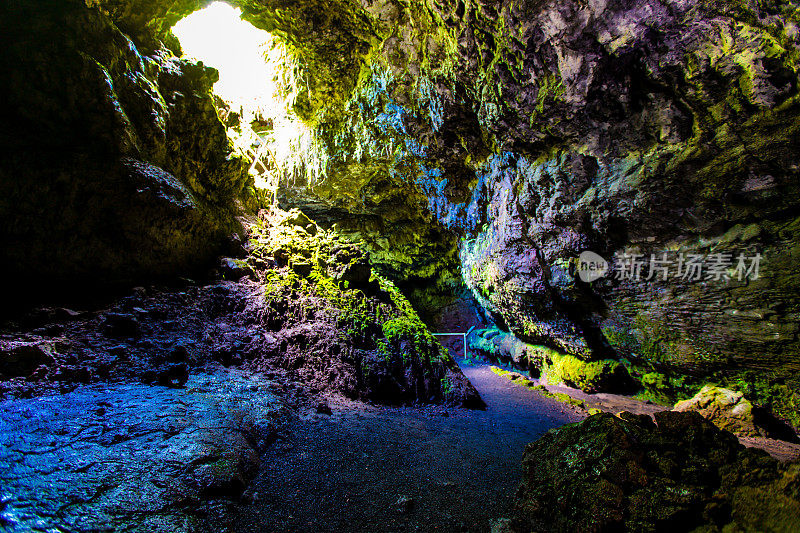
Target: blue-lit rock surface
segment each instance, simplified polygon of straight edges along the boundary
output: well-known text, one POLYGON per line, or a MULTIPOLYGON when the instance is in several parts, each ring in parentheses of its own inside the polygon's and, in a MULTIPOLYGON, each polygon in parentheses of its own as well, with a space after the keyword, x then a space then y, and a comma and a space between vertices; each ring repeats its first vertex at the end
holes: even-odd
POLYGON ((2 484, 0 524, 12 531, 193 531, 199 521, 207 522, 216 515, 222 518, 231 502, 237 502, 259 466, 259 455, 274 441, 285 413, 283 403, 271 392, 272 382, 256 375, 225 369, 190 377, 185 389, 149 386, 142 384, 104 384, 80 387, 70 393, 0 403, 0 465, 2 484))

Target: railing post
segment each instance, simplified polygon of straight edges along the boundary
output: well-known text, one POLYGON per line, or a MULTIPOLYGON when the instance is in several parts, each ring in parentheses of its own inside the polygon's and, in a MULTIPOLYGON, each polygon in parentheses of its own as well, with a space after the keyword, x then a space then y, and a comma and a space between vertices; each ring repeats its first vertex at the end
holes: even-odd
POLYGON ((469 329, 466 333, 461 332, 459 333, 432 333, 433 336, 462 336, 464 359, 466 360, 468 359, 467 342, 467 335, 474 329, 474 325, 473 327, 469 329))

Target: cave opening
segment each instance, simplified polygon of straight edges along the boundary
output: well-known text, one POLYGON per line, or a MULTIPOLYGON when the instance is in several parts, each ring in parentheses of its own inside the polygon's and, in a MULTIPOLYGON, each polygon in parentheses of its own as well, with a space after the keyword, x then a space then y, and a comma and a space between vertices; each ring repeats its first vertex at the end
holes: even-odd
POLYGON ((0 265, 6 285, 0 309, 0 530, 19 531, 489 531, 800 531, 800 279, 795 268, 800 251, 800 36, 791 1, 783 11, 763 2, 739 2, 729 10, 707 2, 499 2, 296 0, 18 0, 0 3, 1 72, 0 265))
POLYGON ((268 190, 273 197, 282 180, 296 180, 298 176, 305 175, 310 166, 305 163, 313 149, 313 130, 293 111, 301 76, 297 60, 282 40, 268 32, 257 28, 242 18, 242 10, 224 2, 214 2, 177 22, 171 31, 179 40, 183 53, 183 57, 217 69, 219 78, 213 87, 214 102, 235 151, 249 162, 249 173, 253 176, 256 188, 268 190))

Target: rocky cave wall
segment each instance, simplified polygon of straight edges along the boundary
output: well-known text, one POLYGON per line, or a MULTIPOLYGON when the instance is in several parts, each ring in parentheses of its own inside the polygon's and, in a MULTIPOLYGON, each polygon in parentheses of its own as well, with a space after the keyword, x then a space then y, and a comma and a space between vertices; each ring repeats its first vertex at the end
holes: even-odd
POLYGON ((563 2, 542 5, 523 15, 511 10, 499 17, 515 28, 488 74, 503 94, 483 93, 477 112, 501 148, 479 169, 471 203, 441 202, 441 213, 463 212, 471 227, 461 248, 463 272, 469 286, 522 340, 549 345, 586 359, 603 357, 609 349, 628 360, 654 385, 674 394, 687 382, 673 379, 684 374, 688 381, 718 380, 746 390, 797 423, 798 303, 800 280, 796 275, 798 178, 797 13, 792 3, 628 2, 563 2), (610 259, 616 252, 640 253, 646 258, 665 251, 704 255, 723 253, 764 256, 759 280, 663 280, 640 281, 605 279, 585 285, 572 270, 581 251, 590 249, 610 259))
MULTIPOLYGON (((431 311, 464 301, 462 280, 496 322, 526 342, 547 345, 582 359, 624 358, 643 381, 674 397, 685 387, 709 380, 735 384, 797 424, 800 282, 794 266, 798 250, 798 12, 795 2, 570 0, 554 2, 239 0, 246 20, 283 38, 297 56, 306 90, 295 110, 315 128, 326 163, 324 179, 283 184, 283 202, 304 208, 311 215, 367 240, 375 266, 404 284, 418 305, 431 311), (586 249, 610 259, 616 252, 763 254, 759 280, 630 281, 608 278, 586 284, 575 276, 575 258, 586 249)), ((9 222, 6 265, 70 276, 103 266, 109 277, 178 270, 211 253, 233 229, 236 198, 247 203, 249 182, 230 153, 209 96, 210 71, 179 60, 169 26, 206 3, 194 0, 93 0, 85 2, 23 2, 3 7, 4 32, 16 46, 3 60, 11 82, 4 137, 3 215, 9 222), (97 208, 79 211, 88 198, 97 198, 97 208), (141 246, 155 237, 163 246, 141 246), (129 185, 145 178, 149 186, 129 185)))
POLYGON ((798 11, 793 2, 559 2, 431 2, 427 4, 368 3, 362 6, 375 20, 393 22, 366 64, 351 100, 324 116, 320 130, 331 154, 327 180, 305 187, 319 211, 319 203, 382 219, 371 232, 378 256, 388 249, 384 265, 406 272, 448 272, 448 248, 457 237, 461 273, 469 289, 499 325, 526 342, 550 346, 584 360, 620 358, 653 395, 674 400, 713 380, 744 391, 797 425, 797 382, 800 278, 796 275, 798 180, 798 11), (590 284, 581 282, 575 272, 577 256, 589 249, 611 260, 618 253, 678 256, 728 254, 732 262, 721 279, 648 278, 646 265, 641 280, 617 280, 613 275, 590 284), (752 258, 757 252, 762 258, 759 279, 739 279, 733 269, 740 254, 752 258), (432 230, 442 236, 443 245, 429 238, 432 230), (398 239, 405 227, 416 239, 398 239))
POLYGON ((152 45, 134 42, 105 15, 78 2, 26 1, 4 3, 0 10, 3 40, 2 69, 5 74, 0 173, 0 228, 3 272, 26 297, 63 288, 136 282, 148 278, 193 274, 242 230, 234 216, 239 211, 252 184, 242 160, 231 155, 228 138, 213 105, 210 89, 217 76, 214 70, 181 60, 159 42, 152 45))

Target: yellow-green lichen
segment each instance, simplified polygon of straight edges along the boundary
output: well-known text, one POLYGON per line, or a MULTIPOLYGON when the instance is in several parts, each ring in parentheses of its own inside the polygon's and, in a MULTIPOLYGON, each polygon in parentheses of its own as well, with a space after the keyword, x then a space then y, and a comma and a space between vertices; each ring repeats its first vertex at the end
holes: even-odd
POLYGON ((623 375, 627 373, 619 361, 612 360, 592 361, 584 361, 574 356, 566 354, 561 355, 553 353, 549 355, 550 361, 545 363, 542 369, 542 373, 546 378, 547 383, 555 385, 562 383, 589 392, 595 392, 605 389, 611 382, 624 380, 623 375))
POLYGON ((564 393, 550 391, 545 387, 537 384, 519 373, 505 370, 496 366, 490 366, 492 372, 499 376, 506 378, 514 384, 528 389, 548 398, 570 405, 581 408, 585 408, 585 403, 564 393))

